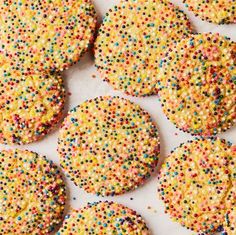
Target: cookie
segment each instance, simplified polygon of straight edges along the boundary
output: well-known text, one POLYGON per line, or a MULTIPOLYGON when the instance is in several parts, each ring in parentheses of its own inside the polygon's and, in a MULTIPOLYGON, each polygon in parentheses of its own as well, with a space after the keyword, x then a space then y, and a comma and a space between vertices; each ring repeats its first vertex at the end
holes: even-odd
POLYGON ((63 123, 62 127, 59 132, 58 151, 60 158, 60 164, 70 179, 77 185, 89 193, 95 193, 102 196, 109 195, 118 195, 134 189, 143 183, 148 178, 155 169, 157 165, 160 150, 159 145, 159 137, 156 126, 152 121, 150 115, 139 106, 123 98, 106 96, 86 101, 70 111, 63 123))
POLYGON ((217 0, 219 1, 212 0, 208 1, 202 0, 184 0, 182 1, 186 4, 184 5, 197 16, 198 16, 203 20, 213 23, 220 24, 225 24, 236 23, 236 0, 217 0))
POLYGON ((13 144, 25 144, 36 141, 51 131, 53 127, 57 124, 61 117, 65 100, 65 92, 62 79, 60 75, 43 72, 38 72, 29 70, 24 72, 15 68, 9 63, 5 63, 0 66, 0 143, 12 145, 13 144))
POLYGON ((0 234, 11 234, 18 235, 22 234, 47 235, 53 230, 55 226, 61 222, 66 198, 65 191, 65 186, 61 175, 58 168, 50 161, 34 152, 16 149, 17 150, 4 150, 0 152, 0 234))
POLYGON ((129 95, 138 96, 144 96, 156 94, 158 93, 157 83, 159 71, 159 65, 162 57, 165 51, 170 45, 175 43, 192 32, 189 20, 185 14, 177 7, 168 1, 152 0, 133 0, 129 1, 123 1, 108 11, 99 30, 95 45, 95 64, 103 79, 111 84, 114 88, 122 91, 129 95))
POLYGON ((227 235, 235 235, 236 233, 236 206, 235 206, 227 213, 225 218, 224 229, 227 233, 227 235))
POLYGON ((89 203, 88 206, 83 208, 79 210, 72 210, 69 215, 67 215, 61 228, 56 235, 79 234, 106 235, 115 234, 120 235, 124 234, 135 235, 150 235, 150 233, 145 222, 140 215, 133 210, 120 204, 106 201, 102 202, 89 203))
POLYGON ((36 1, 27 0, 21 1, 15 0, 9 1, 0 1, 0 51, 4 51, 5 55, 17 64, 25 69, 32 67, 39 70, 44 70, 57 71, 66 69, 71 65, 77 62, 87 49, 89 44, 92 40, 96 24, 96 16, 94 8, 90 0, 78 0, 58 1, 44 0, 46 1, 34 0, 36 1))
POLYGON ((230 143, 218 138, 199 138, 182 144, 172 152, 166 160, 161 169, 159 177, 158 190, 159 196, 165 204, 166 212, 170 215, 173 220, 178 222, 189 229, 199 233, 210 234, 215 232, 223 224, 226 211, 234 206, 236 202, 235 186, 236 180, 235 168, 236 162, 236 149, 230 143))
POLYGON ((216 34, 198 34, 182 40, 174 47, 170 49, 162 63, 160 71, 160 79, 158 83, 160 89, 159 94, 164 112, 170 121, 183 131, 188 132, 194 135, 209 136, 219 133, 228 129, 236 123, 236 43, 231 41, 227 38, 216 34))

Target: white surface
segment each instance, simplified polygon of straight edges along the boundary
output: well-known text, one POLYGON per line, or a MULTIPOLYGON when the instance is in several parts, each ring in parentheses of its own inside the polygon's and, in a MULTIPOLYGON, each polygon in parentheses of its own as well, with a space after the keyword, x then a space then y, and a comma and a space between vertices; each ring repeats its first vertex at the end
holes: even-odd
MULTIPOLYGON (((124 95, 120 92, 115 91, 107 84, 102 81, 96 71, 91 53, 87 53, 83 59, 77 64, 64 73, 65 81, 65 86, 72 95, 68 99, 67 110, 81 103, 87 99, 102 95, 119 95, 127 98, 139 104, 151 114, 158 126, 161 139, 161 162, 173 148, 177 146, 181 143, 193 138, 190 134, 186 134, 176 129, 166 118, 162 112, 160 105, 156 96, 145 98, 136 98, 124 95), (96 74, 96 78, 92 78, 92 74, 96 74)), ((79 208, 89 202, 104 200, 112 200, 126 205, 140 213, 145 219, 153 235, 192 235, 194 233, 182 227, 178 224, 173 222, 169 219, 168 215, 164 214, 164 207, 162 203, 157 197, 157 179, 156 174, 142 187, 134 191, 121 196, 109 197, 99 197, 88 194, 74 185, 71 181, 67 179, 68 188, 70 199, 69 205, 75 208, 79 208), (133 200, 129 200, 132 196, 133 200), (151 207, 151 209, 146 208, 151 207)), ((229 36, 232 40, 236 41, 236 25, 230 25, 220 26, 204 22, 197 18, 184 7, 180 0, 174 1, 188 14, 195 28, 199 32, 217 32, 223 35, 229 36)), ((21 146, 18 148, 32 150, 44 155, 51 159, 57 164, 59 164, 59 158, 56 151, 57 145, 58 129, 40 141, 29 145, 21 146)), ((119 1, 117 0, 93 0, 100 20, 107 10, 119 1)), ((219 135, 236 144, 236 127, 235 127, 223 134, 219 135)), ((10 148, 7 146, 0 146, 2 148, 10 148)))

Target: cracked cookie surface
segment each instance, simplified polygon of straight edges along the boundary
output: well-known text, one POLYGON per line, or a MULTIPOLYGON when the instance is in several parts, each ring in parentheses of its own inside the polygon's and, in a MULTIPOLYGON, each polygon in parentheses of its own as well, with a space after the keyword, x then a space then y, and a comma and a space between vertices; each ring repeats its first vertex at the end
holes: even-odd
POLYGON ((235 193, 236 173, 236 147, 222 139, 216 138, 199 138, 180 145, 171 153, 162 166, 159 177, 158 190, 159 196, 165 204, 166 212, 170 215, 173 220, 190 229, 200 233, 211 233, 216 231, 223 224, 226 212, 235 205, 236 191, 235 193))
POLYGON ((58 168, 50 161, 44 157, 29 151, 15 149, 17 150, 4 150, 0 152, 0 234, 17 235, 27 234, 40 235, 48 235, 53 230, 55 226, 61 222, 66 197, 65 192, 65 186, 61 175, 58 168))
POLYGON ((165 51, 170 45, 175 43, 192 32, 191 26, 189 20, 183 11, 181 11, 178 7, 167 1, 153 0, 132 0, 130 1, 123 1, 108 11, 99 30, 95 45, 95 63, 103 79, 112 85, 116 89, 120 90, 130 95, 137 96, 144 96, 157 94, 158 89, 156 85, 159 71, 159 63, 165 51))
POLYGON ((169 120, 182 130, 190 133, 194 135, 210 136, 226 130, 235 124, 236 118, 236 43, 231 41, 227 38, 216 34, 198 34, 182 40, 174 47, 170 49, 166 56, 162 61, 161 73, 159 82, 160 92, 159 90, 160 99, 164 112, 169 120))
POLYGON ((58 231, 56 235, 66 235, 75 234, 82 235, 86 234, 101 235, 125 234, 134 235, 150 235, 150 233, 145 222, 140 215, 133 210, 120 204, 112 202, 104 201, 106 202, 100 202, 90 203, 85 207, 79 210, 72 210, 69 215, 67 215, 60 230, 58 231))
POLYGON ((23 72, 15 68, 11 67, 10 63, 3 63, 0 68, 0 142, 6 144, 25 144, 36 141, 41 138, 50 131, 59 121, 62 115, 65 99, 65 92, 62 79, 60 75, 47 73, 44 72, 28 71, 23 72))

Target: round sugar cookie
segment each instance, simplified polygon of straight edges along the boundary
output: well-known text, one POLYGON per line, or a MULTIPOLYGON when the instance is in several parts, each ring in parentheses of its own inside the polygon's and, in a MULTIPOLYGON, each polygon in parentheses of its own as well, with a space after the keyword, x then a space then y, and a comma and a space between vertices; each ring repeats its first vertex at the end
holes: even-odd
POLYGON ((184 0, 182 1, 186 4, 184 5, 197 16, 198 16, 203 20, 205 20, 212 23, 221 24, 225 24, 236 23, 236 0, 188 0, 184 0))
POLYGON ((236 44, 225 37, 220 36, 217 34, 198 34, 185 39, 180 42, 168 52, 162 62, 162 67, 160 71, 160 76, 159 85, 160 89, 159 93, 164 113, 167 115, 168 119, 172 122, 179 128, 194 135, 211 136, 226 130, 235 124, 236 119, 236 44))
POLYGON ((123 1, 108 11, 99 30, 98 36, 95 43, 95 63, 103 79, 111 84, 114 88, 122 91, 129 95, 138 96, 144 96, 158 93, 157 82, 160 61, 163 56, 165 51, 168 47, 192 32, 189 20, 185 14, 178 7, 167 1, 153 0, 132 0, 130 1, 123 1))
POLYGON ((134 189, 143 183, 151 174, 155 169, 157 165, 160 150, 159 143, 159 137, 156 126, 152 121, 150 115, 139 106, 123 98, 106 96, 86 101, 70 111, 63 123, 61 130, 59 132, 58 151, 60 158, 60 164, 68 176, 74 183, 88 192, 103 196, 108 195, 118 195, 134 189))
POLYGON ((57 124, 61 117, 65 100, 65 92, 62 78, 57 74, 52 74, 44 72, 29 71, 23 72, 12 67, 10 63, 5 63, 0 66, 0 143, 9 144, 25 144, 36 141, 41 138, 50 131, 57 124))
POLYGON ((94 7, 89 0, 69 0, 65 1, 53 0, 55 1, 47 0, 43 1, 37 0, 24 0, 20 1, 16 0, 6 1, 1 0, 0 3, 0 51, 4 51, 4 54, 13 60, 20 66, 24 68, 34 68, 40 70, 63 70, 67 68, 71 65, 77 62, 85 51, 92 40, 96 24, 96 19, 94 7))
POLYGON ((67 215, 61 228, 56 235, 61 235, 76 234, 80 235, 84 234, 101 235, 108 235, 115 234, 119 235, 123 234, 136 235, 150 235, 150 233, 145 222, 140 215, 133 210, 123 205, 112 202, 104 201, 106 202, 100 202, 90 203, 85 207, 79 210, 72 210, 69 215, 67 215))
POLYGON ((236 205, 227 213, 225 218, 224 229, 227 233, 227 235, 235 235, 236 233, 236 205))
POLYGON ((61 222, 66 199, 65 186, 61 175, 58 168, 50 161, 34 152, 16 149, 17 150, 4 150, 0 152, 0 234, 18 235, 22 234, 47 235, 61 222))
POLYGON ((223 225, 225 214, 228 209, 235 205, 236 201, 236 196, 234 186, 236 182, 235 166, 236 164, 236 149, 230 143, 218 138, 202 138, 193 140, 182 144, 171 153, 162 166, 159 177, 158 190, 159 196, 165 204, 166 212, 170 215, 173 220, 178 222, 182 225, 196 232, 207 234, 214 233, 219 227, 223 225))

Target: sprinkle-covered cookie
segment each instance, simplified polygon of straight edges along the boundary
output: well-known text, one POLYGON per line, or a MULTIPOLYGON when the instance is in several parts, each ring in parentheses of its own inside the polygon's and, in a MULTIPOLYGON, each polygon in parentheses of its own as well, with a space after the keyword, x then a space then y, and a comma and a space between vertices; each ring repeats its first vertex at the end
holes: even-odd
POLYGON ((164 112, 170 120, 179 128, 194 135, 210 136, 226 130, 236 123, 236 43, 231 41, 225 37, 220 36, 217 34, 197 34, 183 40, 167 52, 164 60, 163 58, 160 73, 161 80, 159 82, 160 89, 159 93, 164 112))
POLYGON ((41 72, 37 72, 29 70, 24 72, 22 72, 12 67, 10 63, 5 63, 0 65, 0 143, 9 144, 26 144, 37 140, 49 132, 58 122, 61 117, 64 105, 65 97, 65 92, 62 79, 60 75, 41 72))
POLYGON ((96 66, 100 72, 103 79, 108 82, 116 89, 121 90, 127 94, 137 96, 143 96, 155 94, 159 91, 156 85, 159 72, 159 64, 164 52, 169 45, 174 44, 179 40, 191 33, 190 23, 186 15, 177 7, 168 1, 152 0, 124 0, 107 12, 99 31, 95 44, 95 62, 96 66))
POLYGON ((236 23, 236 0, 188 0, 184 0, 182 1, 186 4, 184 5, 197 16, 198 16, 203 20, 205 20, 212 23, 221 24, 225 24, 236 23))
POLYGON ((151 235, 147 227, 145 222, 140 215, 131 209, 120 204, 104 201, 106 202, 101 202, 89 203, 88 206, 83 208, 79 210, 72 210, 69 215, 67 215, 61 228, 57 233, 57 235, 63 235, 76 234, 81 235, 85 234, 100 235, 109 235, 114 234, 121 235, 125 234, 134 235, 151 235))
POLYGON ((86 101, 77 107, 71 110, 65 119, 59 134, 58 146, 58 150, 60 157, 60 164, 71 180, 77 185, 90 193, 95 193, 98 195, 114 195, 121 194, 134 189, 144 182, 151 174, 154 170, 157 164, 159 155, 159 138, 156 126, 152 121, 150 115, 139 106, 123 98, 106 96, 86 101))
POLYGON ((203 138, 190 141, 181 145, 172 152, 163 165, 159 177, 159 183, 158 190, 160 198, 164 201, 166 208, 166 212, 170 214, 171 218, 186 227, 197 232, 209 234, 215 232, 224 222, 226 211, 234 206, 236 202, 236 196, 234 186, 236 182, 236 176, 235 172, 236 166, 236 149, 230 143, 218 138, 210 138, 202 139, 203 138))
POLYGON ((56 1, 47 0, 43 1, 37 0, 17 0, 5 1, 1 0, 0 3, 0 51, 4 51, 4 54, 12 59, 20 66, 24 68, 33 68, 41 70, 63 70, 79 60, 81 56, 86 50, 93 37, 96 24, 96 19, 94 7, 89 0, 78 0, 56 1))
POLYGON ((234 205, 234 207, 226 214, 225 218, 224 229, 227 233, 227 235, 235 235, 236 233, 236 205, 234 205))
POLYGON ((22 234, 47 235, 53 230, 55 226, 61 222, 66 198, 65 187, 62 177, 57 167, 52 162, 41 156, 33 152, 22 150, 4 150, 0 152, 0 234, 10 234, 18 235, 22 234))

